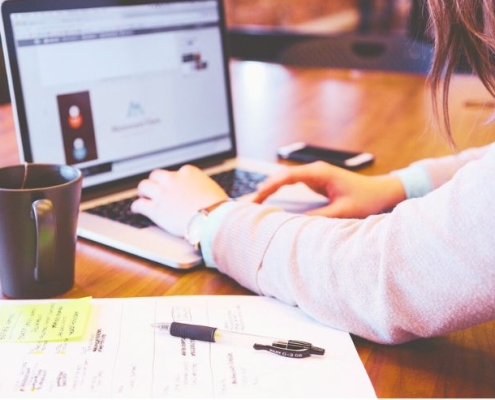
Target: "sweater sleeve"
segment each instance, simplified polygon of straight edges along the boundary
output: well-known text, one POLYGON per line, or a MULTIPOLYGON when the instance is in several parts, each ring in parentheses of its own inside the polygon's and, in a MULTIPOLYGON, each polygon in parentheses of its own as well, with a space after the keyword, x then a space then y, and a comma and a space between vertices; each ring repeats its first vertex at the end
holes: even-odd
POLYGON ((495 254, 494 250, 495 224, 495 148, 491 147, 484 157, 466 164, 450 181, 424 197, 403 201, 391 213, 372 216, 365 219, 336 219, 289 214, 274 208, 252 204, 240 204, 230 209, 212 240, 213 257, 219 269, 256 293, 277 298, 289 304, 299 307, 318 321, 380 343, 401 343, 421 337, 431 337, 477 324, 495 318, 495 254))
POLYGON ((451 179, 456 172, 468 162, 482 157, 492 145, 483 146, 483 147, 468 149, 458 154, 437 158, 431 158, 418 161, 405 168, 392 172, 392 174, 400 178, 403 184, 408 199, 422 196, 439 187, 443 184, 451 179))

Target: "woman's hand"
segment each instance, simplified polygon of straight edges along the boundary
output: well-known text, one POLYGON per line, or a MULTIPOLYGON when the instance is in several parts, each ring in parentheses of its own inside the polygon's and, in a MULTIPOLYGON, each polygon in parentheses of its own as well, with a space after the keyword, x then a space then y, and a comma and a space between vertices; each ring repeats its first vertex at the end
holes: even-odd
POLYGON ((183 237, 190 219, 199 209, 204 208, 223 200, 227 200, 228 196, 220 186, 198 168, 190 165, 186 165, 177 171, 156 170, 151 173, 148 179, 141 181, 138 186, 138 192, 139 198, 130 206, 133 212, 142 214, 153 220, 156 224, 174 235, 183 237))
POLYGON ((405 199, 405 193, 400 179, 392 175, 366 176, 337 167, 321 161, 309 164, 287 168, 272 176, 259 185, 257 194, 253 200, 259 204, 284 185, 302 182, 318 193, 328 197, 330 201, 329 205, 310 211, 306 214, 343 218, 361 218, 388 210, 405 199))

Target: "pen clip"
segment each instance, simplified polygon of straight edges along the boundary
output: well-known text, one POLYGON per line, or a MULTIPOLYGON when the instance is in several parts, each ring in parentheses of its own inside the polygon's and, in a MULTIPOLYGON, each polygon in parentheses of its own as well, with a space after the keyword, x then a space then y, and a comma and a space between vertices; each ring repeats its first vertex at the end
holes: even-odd
POLYGON ((256 350, 265 350, 277 355, 290 358, 305 358, 311 355, 308 349, 302 349, 296 350, 288 349, 284 349, 277 346, 269 345, 264 345, 255 343, 252 347, 256 350))
POLYGON ((274 342, 270 345, 265 345, 256 343, 252 346, 256 350, 265 350, 277 355, 286 357, 291 358, 303 358, 310 357, 312 354, 323 355, 325 351, 324 349, 314 346, 311 343, 302 341, 294 340, 290 340, 286 342, 280 341, 274 342))

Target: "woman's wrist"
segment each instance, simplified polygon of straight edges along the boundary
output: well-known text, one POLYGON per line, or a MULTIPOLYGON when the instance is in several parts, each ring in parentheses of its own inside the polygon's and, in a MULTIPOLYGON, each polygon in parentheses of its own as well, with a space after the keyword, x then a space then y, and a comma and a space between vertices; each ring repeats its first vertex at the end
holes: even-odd
POLYGON ((202 255, 204 262, 207 267, 215 268, 217 267, 213 255, 213 245, 215 237, 221 226, 224 222, 226 220, 227 214, 237 207, 241 206, 241 202, 231 201, 227 201, 218 206, 209 216, 206 222, 200 238, 200 246, 202 255))
POLYGON ((379 188, 380 192, 380 196, 382 196, 382 206, 385 210, 389 210, 393 208, 398 204, 406 199, 406 193, 404 187, 400 178, 393 175, 385 175, 378 178, 381 179, 383 184, 379 188))
POLYGON ((204 207, 196 211, 192 217, 190 218, 186 228, 185 238, 196 250, 200 250, 200 241, 208 219, 210 213, 214 211, 218 207, 224 203, 233 200, 231 199, 227 198, 215 202, 206 207, 204 207))

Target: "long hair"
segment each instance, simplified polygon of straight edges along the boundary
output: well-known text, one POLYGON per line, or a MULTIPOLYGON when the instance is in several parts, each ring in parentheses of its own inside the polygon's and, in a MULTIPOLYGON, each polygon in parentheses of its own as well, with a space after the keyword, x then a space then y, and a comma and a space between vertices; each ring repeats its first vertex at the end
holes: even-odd
POLYGON ((434 115, 437 121, 442 124, 450 144, 455 147, 449 119, 448 102, 449 87, 452 75, 461 55, 464 54, 469 64, 491 95, 495 97, 495 0, 429 0, 430 18, 435 40, 435 54, 429 76, 431 88, 434 115), (439 110, 439 99, 441 103, 441 110, 439 110))

